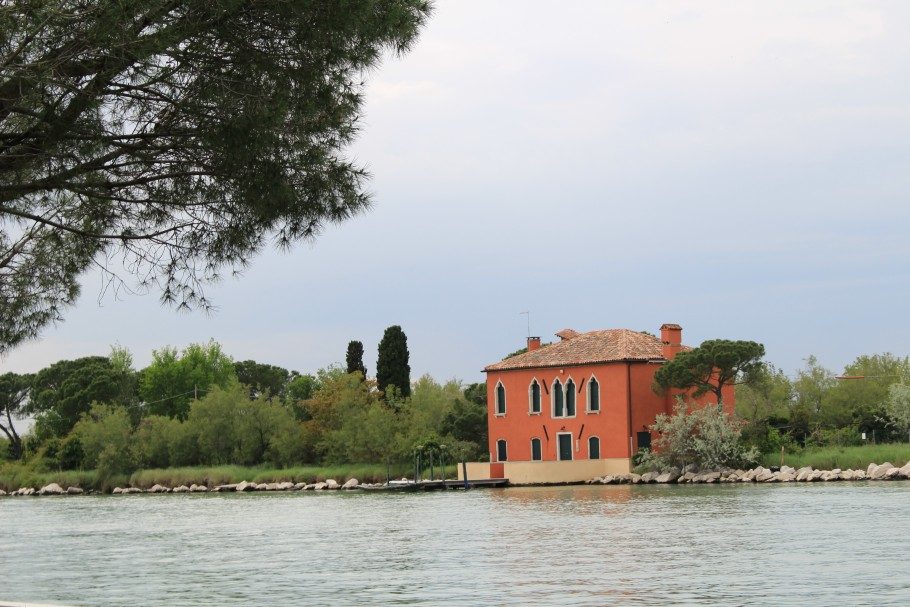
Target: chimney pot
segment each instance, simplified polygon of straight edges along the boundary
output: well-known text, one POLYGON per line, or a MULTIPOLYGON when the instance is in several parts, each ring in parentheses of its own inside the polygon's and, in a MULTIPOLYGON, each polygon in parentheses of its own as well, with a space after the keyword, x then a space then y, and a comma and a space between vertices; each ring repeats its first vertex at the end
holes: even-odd
POLYGON ((534 351, 540 348, 541 344, 541 337, 528 337, 527 344, 527 351, 534 351))
POLYGON ((662 353, 663 357, 668 360, 672 360, 681 349, 682 343, 682 327, 674 323, 667 323, 661 326, 661 331, 662 353))

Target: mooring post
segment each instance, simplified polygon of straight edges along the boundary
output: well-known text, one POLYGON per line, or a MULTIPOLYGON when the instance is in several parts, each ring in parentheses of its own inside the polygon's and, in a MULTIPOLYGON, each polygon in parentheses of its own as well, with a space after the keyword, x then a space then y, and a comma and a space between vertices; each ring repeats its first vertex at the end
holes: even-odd
POLYGON ((469 487, 467 472, 466 464, 465 460, 461 462, 462 468, 463 480, 464 484, 464 488, 466 491, 469 487))

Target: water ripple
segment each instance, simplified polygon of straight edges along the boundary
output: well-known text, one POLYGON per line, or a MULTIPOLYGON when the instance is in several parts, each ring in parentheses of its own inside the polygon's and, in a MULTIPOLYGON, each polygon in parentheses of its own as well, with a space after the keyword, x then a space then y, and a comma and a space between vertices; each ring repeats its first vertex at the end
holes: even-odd
POLYGON ((0 500, 2 599, 105 606, 136 604, 153 605, 344 604, 375 605, 619 605, 910 605, 910 507, 910 483, 840 483, 801 485, 645 486, 584 486, 397 495, 322 493, 160 495, 0 500))

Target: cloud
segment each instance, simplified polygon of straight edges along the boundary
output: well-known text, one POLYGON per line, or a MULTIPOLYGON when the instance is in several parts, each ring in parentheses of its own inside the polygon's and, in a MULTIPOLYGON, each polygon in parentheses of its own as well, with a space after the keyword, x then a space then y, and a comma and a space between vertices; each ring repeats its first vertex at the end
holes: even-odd
POLYGON ((531 309, 534 332, 547 335, 561 328, 627 327, 655 331, 663 321, 680 321, 691 344, 708 337, 738 336, 764 341, 773 362, 792 370, 812 351, 836 368, 862 353, 906 350, 910 329, 891 322, 910 295, 907 239, 910 141, 910 5, 839 2, 562 3, 442 1, 413 50, 368 73, 361 136, 349 152, 371 168, 375 210, 325 232, 315 244, 260 256, 239 280, 228 280, 209 291, 221 309, 215 316, 176 315, 148 297, 96 304, 96 281, 88 277, 82 302, 44 341, 21 348, 0 365, 28 371, 63 357, 106 352, 110 343, 121 342, 145 362, 152 348, 217 338, 237 358, 256 358, 305 372, 341 360, 348 340, 360 338, 371 352, 386 326, 400 323, 411 338, 413 373, 478 380, 481 366, 520 346, 526 330, 520 311, 531 309))

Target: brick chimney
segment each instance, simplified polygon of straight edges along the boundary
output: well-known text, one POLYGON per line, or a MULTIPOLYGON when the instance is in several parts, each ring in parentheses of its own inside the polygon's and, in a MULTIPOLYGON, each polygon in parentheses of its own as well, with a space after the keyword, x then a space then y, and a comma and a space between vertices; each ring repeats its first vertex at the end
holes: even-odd
POLYGON ((530 351, 534 351, 540 348, 541 344, 541 337, 528 337, 527 342, 527 349, 530 353, 530 351))
POLYGON ((679 324, 667 323, 661 326, 662 357, 668 360, 672 360, 681 349, 681 340, 682 328, 679 324))

